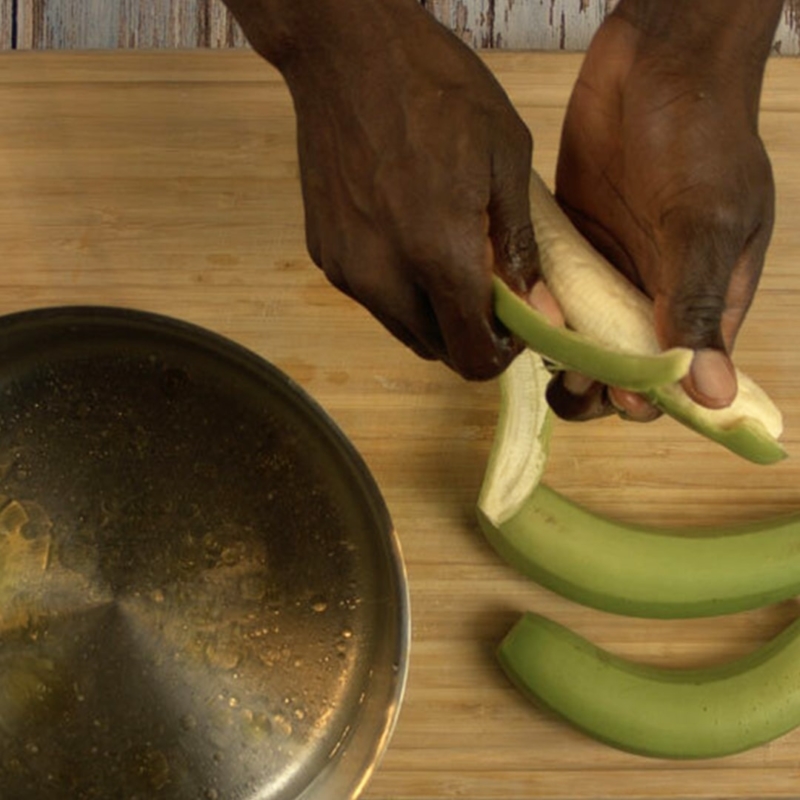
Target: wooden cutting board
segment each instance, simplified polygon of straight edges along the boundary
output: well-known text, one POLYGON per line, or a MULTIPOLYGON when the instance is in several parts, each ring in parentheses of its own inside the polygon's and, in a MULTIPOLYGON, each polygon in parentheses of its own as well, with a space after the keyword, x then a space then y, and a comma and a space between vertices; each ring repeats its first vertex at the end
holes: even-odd
MULTIPOLYGON (((0 56, 0 312, 67 303, 98 303, 136 307, 184 318, 236 339, 286 370, 317 398, 361 450, 382 488, 406 552, 414 621, 413 654, 407 697, 391 747, 366 792, 368 800, 518 800, 530 798, 787 798, 800 796, 800 730, 764 747, 727 759, 678 764, 624 754, 592 741, 519 698, 493 661, 493 648, 523 608, 545 612, 620 654, 652 663, 678 666, 712 664, 746 652, 778 631, 799 612, 794 602, 718 620, 651 622, 604 614, 569 603, 518 577, 485 545, 472 512, 495 424, 496 384, 467 384, 439 366, 415 359, 365 312, 328 286, 305 254, 291 102, 278 76, 250 52, 140 53, 14 53, 0 56)), ((738 363, 764 385, 784 410, 790 459, 775 468, 754 467, 664 420, 643 427, 614 420, 557 427, 547 479, 550 484, 601 513, 665 524, 751 520, 800 508, 800 146, 800 60, 772 60, 766 84, 761 128, 775 168, 778 202, 776 229, 763 281, 738 346, 738 363)), ((537 138, 535 161, 543 175, 551 177, 564 106, 580 60, 576 56, 504 53, 485 56, 537 138)))

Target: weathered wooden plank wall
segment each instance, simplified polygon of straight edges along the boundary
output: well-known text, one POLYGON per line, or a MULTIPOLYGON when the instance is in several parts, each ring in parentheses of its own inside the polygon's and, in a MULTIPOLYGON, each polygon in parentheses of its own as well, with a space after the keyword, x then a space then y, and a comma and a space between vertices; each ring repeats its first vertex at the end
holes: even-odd
POLYGON ((217 0, 17 0, 18 47, 22 49, 129 48, 180 48, 241 46, 245 44, 244 36, 223 4, 217 0))
MULTIPOLYGON (((615 4, 617 0, 420 0, 434 15, 471 45, 484 48, 584 50, 600 23, 615 4)), ((800 0, 785 0, 784 13, 775 37, 774 49, 777 54, 794 55, 800 54, 800 0)))
POLYGON ((0 50, 12 48, 14 44, 13 36, 14 22, 14 13, 13 0, 0 0, 0 50))
POLYGON ((423 0, 423 4, 441 21, 471 45, 486 48, 584 50, 592 35, 614 4, 614 0, 500 0, 423 0))
MULTIPOLYGON (((245 46, 246 42, 238 26, 220 0, 0 0, 0 48, 35 49, 189 47, 228 47, 245 46)), ((583 50, 616 0, 419 0, 430 12, 472 46, 483 48, 583 50)), ((775 39, 775 53, 800 55, 800 0, 786 0, 784 14, 775 39)))

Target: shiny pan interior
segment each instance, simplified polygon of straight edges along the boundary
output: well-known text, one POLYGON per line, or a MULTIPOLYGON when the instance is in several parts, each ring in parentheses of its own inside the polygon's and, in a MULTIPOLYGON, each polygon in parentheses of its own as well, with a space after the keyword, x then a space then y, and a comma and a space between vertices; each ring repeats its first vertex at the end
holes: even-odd
POLYGON ((0 318, 0 797, 10 800, 343 800, 358 797, 386 746, 401 704, 408 661, 409 609, 402 557, 384 501, 360 456, 323 410, 283 373, 262 358, 215 334, 176 320, 136 311, 92 307, 33 310, 0 318))

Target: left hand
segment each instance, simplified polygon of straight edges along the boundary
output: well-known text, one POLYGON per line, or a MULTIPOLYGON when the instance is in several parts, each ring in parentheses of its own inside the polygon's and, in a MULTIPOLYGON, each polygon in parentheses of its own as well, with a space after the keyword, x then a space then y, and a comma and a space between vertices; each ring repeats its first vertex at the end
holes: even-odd
MULTIPOLYGON (((557 198, 581 231, 626 276, 654 300, 657 337, 663 348, 682 346, 696 350, 691 370, 682 383, 693 400, 710 407, 724 407, 734 399, 737 386, 730 353, 757 286, 774 221, 774 186, 769 160, 758 134, 757 113, 763 64, 739 57, 738 68, 694 48, 678 36, 651 37, 624 15, 625 7, 637 4, 624 1, 602 26, 591 45, 569 103, 563 131, 556 181, 557 198)), ((659 415, 642 397, 568 374, 552 382, 548 396, 557 414, 568 419, 586 419, 618 411, 623 417, 645 421, 659 415)))

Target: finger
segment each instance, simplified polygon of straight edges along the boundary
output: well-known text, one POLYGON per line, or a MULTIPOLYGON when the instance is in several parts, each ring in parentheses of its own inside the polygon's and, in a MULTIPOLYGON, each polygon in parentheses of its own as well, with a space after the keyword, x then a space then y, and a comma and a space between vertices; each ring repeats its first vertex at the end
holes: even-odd
POLYGON ((737 390, 735 372, 729 354, 735 335, 752 298, 762 266, 765 248, 753 246, 761 237, 749 234, 734 212, 720 214, 720 209, 711 209, 710 215, 688 209, 674 214, 665 226, 668 248, 661 266, 662 284, 655 292, 655 321, 657 337, 663 347, 688 347, 696 351, 690 372, 683 381, 684 389, 698 402, 712 408, 725 407, 733 401, 737 390))
POLYGON ((494 313, 491 277, 495 272, 522 295, 527 295, 538 277, 538 253, 530 215, 528 191, 533 143, 529 132, 513 110, 501 109, 498 114, 507 115, 494 128, 499 134, 493 150, 489 200, 479 227, 474 224, 460 236, 463 262, 455 271, 446 268, 437 270, 437 274, 444 276, 460 275, 457 285, 428 287, 452 364, 456 370, 469 379, 488 379, 496 376, 507 367, 524 346, 497 319, 494 313))
POLYGON ((585 421, 616 414, 624 420, 644 423, 653 421, 661 416, 661 412, 640 395, 613 387, 607 387, 580 374, 567 371, 554 377, 548 386, 546 394, 547 400, 556 415, 567 421, 585 421))
POLYGON ((610 387, 608 391, 609 400, 616 410, 619 416, 626 420, 637 422, 650 422, 660 417, 662 412, 646 400, 643 396, 636 393, 614 387, 610 387))
POLYGON ((607 389, 604 385, 576 373, 568 372, 558 374, 549 382, 546 392, 546 399, 553 411, 559 418, 569 421, 585 421, 614 414, 616 410, 609 400, 607 389))
POLYGON ((523 344, 509 333, 501 329, 494 319, 491 280, 477 284, 473 283, 473 291, 467 291, 466 284, 455 292, 434 292, 431 301, 446 347, 448 364, 468 380, 488 380, 500 374, 523 348, 523 344))
POLYGON ((354 289, 348 284, 341 290, 365 307, 393 336, 423 359, 447 361, 446 349, 435 321, 435 317, 424 295, 405 280, 398 280, 395 272, 384 273, 380 288, 376 289, 370 285, 360 284, 354 289))
POLYGON ((446 347, 435 321, 435 316, 425 295, 416 287, 404 280, 392 279, 391 276, 381 288, 379 294, 375 296, 365 293, 363 302, 375 317, 393 335, 419 356, 427 360, 437 360, 449 363, 446 347), (384 291, 388 292, 391 300, 388 305, 385 301, 384 291))
POLYGON ((455 211, 444 217, 421 217, 404 243, 403 255, 405 272, 426 298, 431 315, 443 342, 446 355, 442 360, 468 380, 483 380, 495 377, 508 366, 523 346, 502 325, 494 315, 492 276, 494 263, 493 247, 489 237, 489 217, 485 209, 488 199, 488 190, 485 199, 466 196, 455 211))

